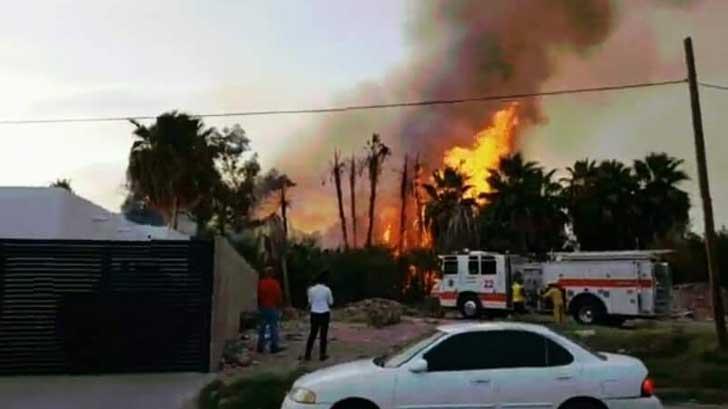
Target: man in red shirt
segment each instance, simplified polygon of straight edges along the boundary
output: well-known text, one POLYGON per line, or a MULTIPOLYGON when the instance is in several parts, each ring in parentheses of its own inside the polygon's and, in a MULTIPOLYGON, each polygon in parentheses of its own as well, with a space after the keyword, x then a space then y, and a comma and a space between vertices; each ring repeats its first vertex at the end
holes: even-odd
POLYGON ((279 310, 283 300, 281 288, 277 280, 273 276, 273 267, 265 267, 262 278, 258 282, 257 296, 258 300, 260 327, 259 325, 257 352, 263 353, 265 348, 265 340, 266 328, 269 328, 271 345, 270 350, 271 353, 278 353, 283 349, 278 346, 278 328, 279 310))

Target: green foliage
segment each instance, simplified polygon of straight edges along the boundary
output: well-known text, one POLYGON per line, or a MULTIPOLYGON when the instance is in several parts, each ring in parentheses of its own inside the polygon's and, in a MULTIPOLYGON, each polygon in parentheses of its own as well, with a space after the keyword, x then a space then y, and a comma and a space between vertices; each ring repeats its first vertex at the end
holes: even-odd
POLYGON ((661 397, 665 389, 679 389, 682 394, 692 389, 701 391, 706 388, 725 388, 728 377, 728 367, 725 353, 717 350, 712 326, 699 324, 681 324, 668 325, 658 324, 651 328, 628 330, 609 328, 598 328, 594 335, 581 340, 595 350, 632 355, 642 360, 650 371, 650 377, 654 379, 661 397))
POLYGON ((336 300, 339 305, 374 297, 381 298, 400 299, 402 279, 405 273, 399 267, 396 259, 388 248, 372 247, 365 249, 356 249, 345 252, 327 252, 328 266, 332 275, 332 286, 336 292, 336 300))
POLYGON ((50 187, 60 188, 64 189, 69 192, 73 193, 73 190, 71 186, 71 180, 66 178, 60 178, 50 184, 50 187))
POLYGON ((225 234, 227 230, 240 231, 249 221, 253 208, 257 202, 255 192, 257 177, 260 170, 256 155, 247 155, 250 150, 250 141, 239 124, 219 131, 214 128, 207 128, 199 118, 174 111, 160 115, 152 125, 148 126, 132 121, 136 128, 133 132, 136 138, 130 151, 127 178, 130 196, 162 215, 165 221, 174 227, 180 212, 189 211, 198 222, 198 229, 203 235, 211 222, 215 232, 225 234))
MULTIPOLYGON (((318 275, 327 267, 326 253, 319 247, 317 242, 312 238, 304 238, 303 240, 295 241, 289 244, 287 259, 289 275, 289 280, 291 288, 291 302, 294 307, 303 309, 307 307, 307 289, 318 275)), ((337 299, 338 297, 338 287, 337 290, 337 299)))
POLYGON ((125 199, 121 206, 121 211, 127 219, 135 223, 156 226, 163 226, 165 223, 164 219, 160 213, 151 208, 142 200, 129 193, 125 199))
POLYGON ((256 182, 260 169, 256 154, 246 157, 242 156, 250 151, 250 141, 241 127, 237 124, 230 128, 225 128, 220 132, 215 132, 211 139, 211 144, 214 148, 217 168, 220 176, 215 182, 210 201, 202 203, 196 210, 198 217, 204 220, 206 215, 212 215, 215 228, 219 234, 225 234, 227 229, 237 232, 249 224, 252 211, 258 200, 255 194, 256 182))
POLYGON ((501 158, 497 169, 491 169, 487 180, 491 191, 480 196, 487 201, 481 209, 479 220, 481 231, 481 247, 498 251, 516 251, 522 253, 534 252, 539 253, 561 249, 566 241, 565 226, 568 220, 562 201, 561 186, 553 180, 554 171, 547 171, 535 162, 524 162, 520 153, 512 156, 501 158))
POLYGON ((227 384, 218 380, 211 383, 202 390, 198 398, 198 408, 203 409, 279 409, 287 393, 296 379, 302 375, 300 370, 287 375, 264 375, 251 379, 243 379, 227 384))
POLYGON ((433 175, 433 184, 422 185, 430 198, 425 207, 425 224, 429 229, 438 252, 444 253, 469 248, 476 248, 478 243, 476 220, 477 204, 475 200, 466 195, 471 188, 467 183, 467 176, 457 169, 447 166, 443 169, 435 171, 433 175))
POLYGON ((136 128, 133 132, 136 138, 131 147, 127 172, 128 187, 135 196, 140 197, 151 207, 159 211, 170 226, 176 227, 178 214, 181 210, 194 208, 203 198, 210 196, 211 191, 219 176, 214 164, 215 151, 209 142, 214 130, 205 128, 201 120, 182 113, 172 112, 160 115, 152 126, 146 126, 132 120, 136 128))
MULTIPOLYGON (((667 256, 669 262, 672 270, 673 282, 678 284, 692 282, 706 282, 708 278, 705 244, 702 237, 693 233, 688 233, 682 237, 674 238, 669 240, 661 241, 660 246, 672 249, 676 252, 667 256)), ((716 237, 717 256, 722 286, 728 287, 728 231, 724 228, 717 232, 716 237)))
POLYGON ((681 168, 683 161, 661 153, 652 153, 642 160, 636 160, 633 168, 615 160, 603 161, 598 164, 587 159, 578 161, 568 169, 569 175, 565 180, 564 198, 574 231, 583 250, 614 250, 652 247, 661 240, 682 235, 688 226, 689 195, 676 187, 688 177, 681 168))

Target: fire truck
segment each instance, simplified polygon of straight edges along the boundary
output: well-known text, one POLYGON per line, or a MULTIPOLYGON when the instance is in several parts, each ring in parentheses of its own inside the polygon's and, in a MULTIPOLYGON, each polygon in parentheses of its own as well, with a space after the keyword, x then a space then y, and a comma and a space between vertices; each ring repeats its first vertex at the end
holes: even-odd
POLYGON ((640 317, 657 317, 669 313, 671 308, 671 282, 669 265, 661 257, 670 251, 658 250, 654 251, 626 251, 553 253, 544 261, 535 261, 521 256, 482 251, 466 251, 462 253, 439 256, 442 276, 432 293, 444 308, 457 308, 465 318, 474 318, 482 314, 492 314, 509 311, 513 308, 511 291, 514 278, 522 278, 528 308, 533 311, 544 312, 551 308, 539 295, 552 283, 564 290, 567 310, 581 324, 620 323, 626 319, 640 317))

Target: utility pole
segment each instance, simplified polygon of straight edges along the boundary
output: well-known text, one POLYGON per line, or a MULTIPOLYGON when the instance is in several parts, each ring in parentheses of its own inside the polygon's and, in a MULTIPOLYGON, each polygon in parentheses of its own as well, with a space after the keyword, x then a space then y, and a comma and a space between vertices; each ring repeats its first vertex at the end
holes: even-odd
POLYGON ((703 133, 702 118, 699 97, 698 84, 691 37, 686 37, 684 42, 692 111, 692 117, 694 132, 699 184, 703 209, 705 233, 705 242, 708 268, 713 312, 719 346, 722 350, 728 348, 728 337, 725 324, 725 314, 721 291, 719 270, 715 252, 715 231, 711 197, 710 195, 704 137, 703 133))
POLYGON ((291 297, 290 289, 287 266, 288 240, 288 222, 287 213, 288 203, 286 197, 286 188, 295 186, 295 184, 289 180, 287 176, 283 175, 281 178, 280 196, 280 200, 283 228, 283 239, 280 253, 281 259, 281 271, 282 271, 285 300, 286 305, 290 306, 292 302, 291 297))

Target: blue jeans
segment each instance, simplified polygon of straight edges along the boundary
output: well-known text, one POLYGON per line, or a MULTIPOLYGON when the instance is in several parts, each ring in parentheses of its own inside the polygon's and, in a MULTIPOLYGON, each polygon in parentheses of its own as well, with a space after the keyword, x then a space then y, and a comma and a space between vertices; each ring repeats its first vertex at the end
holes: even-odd
POLYGON ((263 351, 265 346, 265 338, 266 328, 269 328, 270 332, 271 351, 275 351, 279 348, 278 341, 279 340, 278 333, 278 320, 279 318, 277 309, 261 308, 259 311, 259 316, 260 324, 258 330, 258 346, 257 344, 258 351, 263 351))

